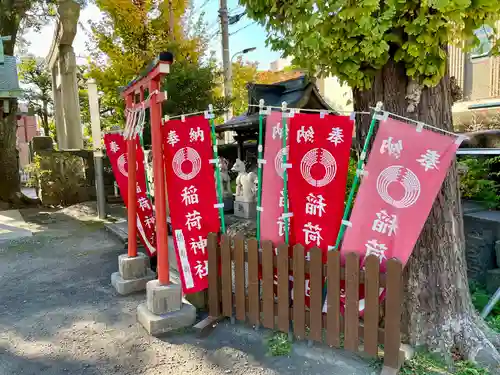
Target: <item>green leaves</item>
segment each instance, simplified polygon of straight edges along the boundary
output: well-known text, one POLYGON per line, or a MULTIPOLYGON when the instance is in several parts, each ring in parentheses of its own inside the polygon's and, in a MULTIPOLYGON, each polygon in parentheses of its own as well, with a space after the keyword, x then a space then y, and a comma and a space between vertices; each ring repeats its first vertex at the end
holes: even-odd
MULTIPOLYGON (((328 2, 320 1, 315 2, 317 9, 313 9, 309 1, 303 0, 297 2, 265 0, 240 0, 241 4, 247 6, 249 16, 263 24, 267 23, 271 34, 269 39, 271 46, 294 56, 297 63, 314 71, 320 69, 335 73, 353 88, 369 88, 373 69, 380 69, 390 58, 405 63, 407 75, 428 86, 436 85, 445 73, 447 58, 445 48, 448 44, 457 40, 461 33, 465 40, 473 40, 473 31, 484 23, 493 24, 500 19, 500 2, 488 0, 417 0, 358 0, 349 2, 339 1, 328 2), (286 18, 278 18, 277 14, 283 14, 286 18), (398 47, 389 49, 389 45, 398 47), (318 51, 325 49, 330 51, 318 51)), ((493 48, 493 52, 500 52, 500 40, 493 48)))
POLYGON ((171 115, 207 109, 208 104, 222 107, 221 92, 216 92, 215 88, 221 81, 221 72, 212 59, 206 58, 209 36, 202 18, 196 20, 187 12, 187 2, 183 0, 173 0, 174 18, 174 35, 170 34, 168 2, 162 0, 158 2, 143 1, 133 2, 126 0, 95 0, 103 15, 102 20, 91 23, 92 37, 91 62, 89 68, 91 77, 95 78, 102 93, 101 100, 102 123, 105 128, 117 125, 124 126, 124 103, 116 87, 126 85, 152 60, 161 52, 167 50, 173 52, 175 61, 163 87, 168 93, 169 98, 164 109, 171 115))

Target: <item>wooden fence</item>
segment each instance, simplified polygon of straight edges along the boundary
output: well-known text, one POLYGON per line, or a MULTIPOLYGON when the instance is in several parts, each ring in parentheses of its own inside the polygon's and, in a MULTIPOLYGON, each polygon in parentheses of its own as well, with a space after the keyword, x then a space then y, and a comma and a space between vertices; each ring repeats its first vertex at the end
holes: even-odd
POLYGON ((379 345, 383 345, 383 361, 385 370, 399 369, 401 364, 400 347, 400 336, 402 292, 402 264, 394 258, 385 263, 387 270, 385 274, 379 272, 379 259, 373 254, 366 259, 364 270, 360 270, 359 254, 347 253, 345 266, 341 266, 340 253, 333 251, 328 253, 327 262, 323 263, 321 249, 313 248, 310 253, 310 260, 305 259, 303 245, 293 246, 293 258, 289 256, 289 246, 279 245, 277 256, 270 241, 263 241, 261 252, 255 239, 245 240, 240 234, 233 238, 222 236, 219 246, 217 234, 211 233, 208 238, 208 276, 209 280, 208 303, 210 318, 233 317, 240 321, 292 334, 298 339, 306 339, 356 352, 362 352, 374 357, 379 356, 379 345), (359 296, 360 284, 364 284, 364 315, 360 319, 359 308, 359 296), (323 313, 323 284, 325 276, 327 281, 327 312, 323 313), (310 303, 308 308, 305 302, 305 281, 308 276, 309 280, 310 303), (340 293, 345 294, 345 310, 341 315, 340 293), (379 304, 380 288, 385 288, 385 303, 379 304), (341 280, 345 280, 345 292, 341 290, 341 280), (293 276, 293 290, 290 290, 290 276, 293 276), (277 287, 275 291, 275 272, 277 268, 277 287), (381 310, 385 305, 385 311, 381 320, 381 310))

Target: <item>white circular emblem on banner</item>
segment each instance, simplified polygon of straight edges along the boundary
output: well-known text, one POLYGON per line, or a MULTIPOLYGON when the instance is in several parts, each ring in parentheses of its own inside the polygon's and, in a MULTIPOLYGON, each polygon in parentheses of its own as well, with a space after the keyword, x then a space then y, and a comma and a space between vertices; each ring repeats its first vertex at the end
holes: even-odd
POLYGON ((276 172, 283 180, 284 175, 283 160, 283 156, 286 155, 288 156, 289 150, 289 146, 286 146, 286 148, 283 148, 278 151, 275 157, 274 163, 276 172))
MULTIPOLYGON (((124 153, 120 155, 117 160, 117 167, 121 174, 128 178, 128 168, 125 168, 125 164, 127 164, 126 154, 124 153)), ((136 171, 138 168, 138 162, 136 162, 136 171)))
POLYGON ((178 150, 175 154, 172 161, 172 165, 174 173, 180 178, 184 180, 191 180, 200 172, 201 168, 201 159, 199 153, 194 149, 190 147, 185 147, 178 150), (182 169, 183 162, 187 162, 191 163, 191 171, 188 173, 184 173, 182 169))
POLYGON ((302 176, 304 180, 314 187, 322 187, 327 185, 332 182, 336 174, 337 167, 335 159, 331 153, 325 149, 321 148, 314 148, 307 152, 303 157, 301 161, 300 168, 302 176), (312 167, 319 163, 324 167, 324 174, 321 179, 317 179, 312 176, 311 171, 312 167), (318 161, 318 155, 321 151, 321 156, 318 161))
POLYGON ((418 177, 408 168, 401 166, 389 166, 380 173, 377 179, 376 186, 377 192, 384 201, 396 208, 407 208, 413 205, 418 200, 421 189, 418 177), (389 185, 392 183, 396 183, 400 185, 404 188, 404 194, 401 199, 397 200, 392 197, 389 192, 389 185))

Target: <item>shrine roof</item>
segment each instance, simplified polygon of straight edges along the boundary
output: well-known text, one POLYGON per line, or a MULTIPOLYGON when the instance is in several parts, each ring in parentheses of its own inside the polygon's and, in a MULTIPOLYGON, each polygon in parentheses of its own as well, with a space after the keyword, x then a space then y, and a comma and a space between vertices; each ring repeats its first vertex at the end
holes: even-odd
POLYGON ((264 99, 265 106, 272 106, 281 107, 282 102, 286 101, 289 108, 296 108, 313 109, 333 111, 333 109, 328 105, 319 92, 314 79, 311 80, 307 75, 302 75, 296 78, 271 84, 262 84, 248 83, 248 109, 243 113, 216 127, 216 131, 220 132, 232 130, 237 131, 246 131, 258 127, 259 117, 259 108, 258 106, 260 99, 264 99))
POLYGON ((16 58, 11 56, 5 56, 5 60, 3 64, 0 64, 0 98, 4 98, 9 97, 9 98, 21 96, 22 92, 19 86, 18 80, 17 65, 16 58))

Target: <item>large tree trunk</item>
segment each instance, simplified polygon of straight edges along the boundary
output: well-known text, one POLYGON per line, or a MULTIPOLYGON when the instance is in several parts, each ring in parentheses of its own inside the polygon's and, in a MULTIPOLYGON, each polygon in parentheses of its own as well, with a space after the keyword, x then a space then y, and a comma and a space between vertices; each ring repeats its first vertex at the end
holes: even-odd
MULTIPOLYGON (((10 111, 7 115, 0 110, 0 201, 8 202, 18 206, 25 204, 30 204, 39 202, 22 195, 20 191, 20 179, 18 167, 18 156, 16 146, 16 137, 17 121, 16 117, 17 109, 17 100, 11 99, 9 102, 10 111)), ((10 36, 12 40, 4 42, 4 51, 5 55, 13 56, 14 52, 14 47, 17 36, 20 21, 24 18, 26 11, 32 3, 28 1, 2 0, 0 3, 0 36, 10 36)))
POLYGON ((20 192, 20 179, 18 165, 18 161, 16 145, 16 129, 17 121, 16 117, 17 107, 17 101, 13 100, 10 100, 10 112, 7 114, 0 112, 0 197, 0 201, 13 202, 16 197, 15 193, 20 192))
MULTIPOLYGON (((456 165, 453 163, 434 204, 423 230, 405 269, 405 300, 403 312, 403 327, 406 331, 406 340, 412 345, 440 352, 446 357, 450 355, 452 351, 457 350, 467 358, 495 367, 500 363, 500 355, 493 345, 498 345, 499 340, 476 314, 471 302, 466 271, 465 246, 460 198, 456 165)), ((409 100, 401 94, 406 92, 409 83, 403 66, 390 62, 376 75, 372 89, 364 92, 354 90, 354 100, 355 110, 365 111, 379 101, 383 102, 385 110, 448 130, 453 130, 451 108, 452 102, 448 75, 436 87, 423 89, 420 96, 420 101, 413 112, 409 112, 409 100)), ((357 137, 363 141, 369 128, 370 118, 366 117, 357 123, 357 137)))

